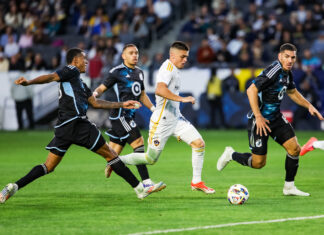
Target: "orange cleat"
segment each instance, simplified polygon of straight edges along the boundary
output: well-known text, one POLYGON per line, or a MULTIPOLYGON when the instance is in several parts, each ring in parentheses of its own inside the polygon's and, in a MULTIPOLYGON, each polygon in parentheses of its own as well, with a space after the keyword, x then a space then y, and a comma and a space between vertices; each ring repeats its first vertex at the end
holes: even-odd
POLYGON ((191 187, 193 191, 201 191, 207 194, 211 194, 215 193, 215 190, 211 188, 207 187, 203 181, 200 182, 195 184, 191 182, 191 187))
POLYGON ((305 155, 307 152, 315 150, 314 149, 313 144, 316 140, 317 142, 317 138, 313 137, 311 137, 307 142, 306 144, 302 146, 301 150, 300 155, 301 156, 305 155))

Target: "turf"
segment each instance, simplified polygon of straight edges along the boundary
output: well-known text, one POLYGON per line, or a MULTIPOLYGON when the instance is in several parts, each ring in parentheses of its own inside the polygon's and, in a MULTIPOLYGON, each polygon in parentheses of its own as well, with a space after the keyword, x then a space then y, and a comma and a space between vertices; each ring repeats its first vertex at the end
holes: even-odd
MULTIPOLYGON (((169 140, 157 164, 149 167, 151 178, 156 181, 163 180, 167 185, 166 190, 151 195, 143 201, 137 199, 133 190, 120 178, 114 174, 109 180, 104 177, 105 160, 89 151, 77 146, 71 147, 61 163, 53 173, 37 180, 21 190, 13 197, 0 207, 0 234, 125 234, 150 231, 214 225, 250 221, 270 220, 277 219, 320 215, 324 214, 324 179, 324 151, 316 150, 301 158, 296 184, 300 189, 311 193, 311 197, 286 197, 281 194, 284 180, 284 171, 285 151, 271 139, 269 143, 267 166, 260 170, 243 167, 235 162, 230 163, 222 172, 218 172, 215 167, 218 158, 223 151, 225 146, 230 145, 239 151, 249 151, 246 131, 200 131, 207 145, 203 174, 203 178, 207 185, 216 189, 216 195, 205 195, 200 192, 191 192, 190 185, 192 170, 190 148, 183 143, 179 143, 173 138, 169 140), (250 192, 250 198, 246 204, 237 206, 229 204, 226 198, 227 190, 234 183, 244 184, 250 192)), ((0 132, 0 187, 15 181, 25 174, 34 166, 45 161, 48 152, 44 148, 53 136, 53 131, 35 132, 0 132)), ((318 234, 324 230, 324 218, 320 219, 261 224, 244 225, 186 232, 187 234, 318 234)), ((312 135, 324 140, 324 132, 297 132, 300 144, 304 144, 312 135)), ((126 148, 123 153, 130 153, 130 149, 126 148)), ((138 175, 134 167, 130 168, 138 175)))

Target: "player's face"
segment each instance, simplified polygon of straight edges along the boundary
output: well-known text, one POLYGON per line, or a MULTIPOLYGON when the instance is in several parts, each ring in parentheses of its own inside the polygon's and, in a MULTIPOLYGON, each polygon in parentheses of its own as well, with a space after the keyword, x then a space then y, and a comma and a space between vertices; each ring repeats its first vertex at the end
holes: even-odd
POLYGON ((170 59, 173 64, 179 69, 182 69, 187 61, 189 53, 189 51, 181 50, 174 48, 170 50, 170 59))
POLYGON ((124 64, 129 67, 133 68, 137 64, 139 56, 139 53, 137 47, 130 46, 132 47, 127 47, 122 54, 122 57, 124 61, 124 64))
POLYGON ((75 66, 79 69, 80 73, 85 73, 86 71, 86 67, 88 63, 86 56, 84 52, 83 51, 80 55, 75 57, 75 66))
POLYGON ((278 58, 282 66, 285 71, 290 71, 292 68, 296 60, 296 51, 284 50, 283 52, 279 53, 278 58))

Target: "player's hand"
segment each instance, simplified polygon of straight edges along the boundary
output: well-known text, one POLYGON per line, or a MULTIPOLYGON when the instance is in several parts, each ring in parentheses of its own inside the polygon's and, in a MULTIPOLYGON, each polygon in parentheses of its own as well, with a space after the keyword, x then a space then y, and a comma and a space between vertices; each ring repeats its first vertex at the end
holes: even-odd
POLYGON ((311 104, 308 110, 309 112, 312 116, 316 116, 319 120, 324 120, 324 119, 320 112, 312 105, 311 104))
POLYGON ((130 101, 123 102, 123 106, 122 107, 126 109, 138 109, 142 106, 141 103, 137 101, 129 100, 130 101))
POLYGON ((23 77, 19 77, 16 81, 15 79, 15 84, 17 85, 28 86, 29 84, 28 85, 28 80, 27 79, 23 77))
POLYGON ((92 95, 93 95, 94 98, 97 98, 98 96, 98 92, 94 91, 92 95))
POLYGON ((266 119, 261 115, 255 117, 256 121, 256 128, 257 126, 256 134, 262 136, 263 136, 263 133, 266 137, 267 135, 267 131, 271 132, 271 130, 269 126, 267 125, 270 123, 269 120, 266 119))
POLYGON ((184 103, 190 103, 195 104, 195 98, 191 96, 187 96, 189 97, 183 97, 181 102, 184 103))

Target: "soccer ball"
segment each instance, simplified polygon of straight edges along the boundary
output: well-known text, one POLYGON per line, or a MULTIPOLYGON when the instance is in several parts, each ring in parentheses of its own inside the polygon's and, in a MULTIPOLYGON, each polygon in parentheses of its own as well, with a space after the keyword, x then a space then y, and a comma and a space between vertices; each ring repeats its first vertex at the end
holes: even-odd
POLYGON ((227 196, 228 200, 231 204, 241 204, 245 203, 248 199, 249 198, 249 194, 248 189, 244 186, 240 184, 234 184, 229 188, 227 196))

